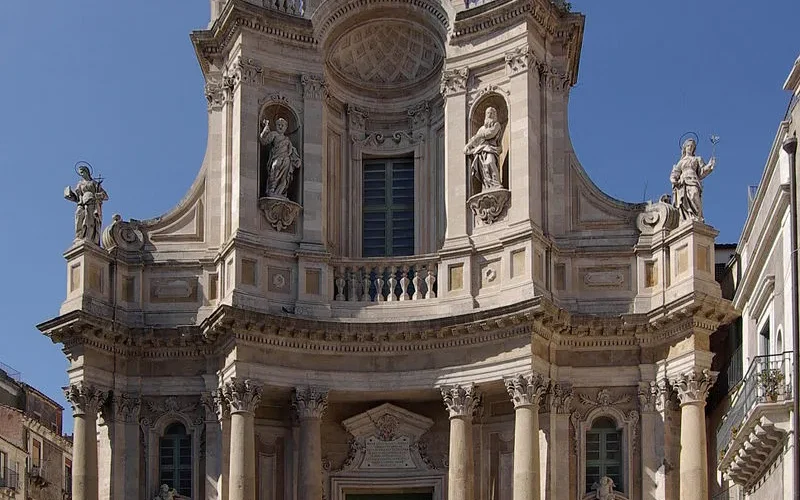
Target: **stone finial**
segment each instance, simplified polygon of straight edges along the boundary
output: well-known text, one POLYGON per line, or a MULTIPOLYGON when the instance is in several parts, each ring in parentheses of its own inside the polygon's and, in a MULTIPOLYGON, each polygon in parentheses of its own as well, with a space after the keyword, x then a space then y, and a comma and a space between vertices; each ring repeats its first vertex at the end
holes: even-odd
POLYGON ((261 385, 252 380, 247 379, 243 380, 234 378, 225 384, 222 390, 225 399, 230 405, 230 410, 232 414, 246 412, 253 413, 261 400, 262 389, 261 385))
POLYGON ((700 372, 694 370, 682 374, 671 380, 671 384, 677 392, 681 405, 697 403, 705 403, 706 398, 710 389, 716 380, 717 374, 718 373, 705 369, 700 372))
POLYGON ((65 399, 72 405, 74 416, 80 416, 85 415, 96 416, 100 408, 106 401, 108 397, 108 392, 99 390, 95 386, 86 384, 80 382, 64 388, 65 399))
POLYGON ((299 420, 310 419, 321 419, 327 408, 329 390, 320 388, 308 386, 297 388, 293 393, 292 406, 299 420))
POLYGON ((464 418, 471 419, 481 402, 481 397, 473 383, 464 386, 458 385, 447 387, 443 387, 441 391, 444 403, 449 413, 450 418, 464 418))
POLYGON ((541 398, 546 392, 549 386, 549 380, 537 372, 533 372, 528 374, 522 375, 522 374, 506 378, 504 381, 506 388, 515 408, 528 407, 533 407, 537 409, 541 398))

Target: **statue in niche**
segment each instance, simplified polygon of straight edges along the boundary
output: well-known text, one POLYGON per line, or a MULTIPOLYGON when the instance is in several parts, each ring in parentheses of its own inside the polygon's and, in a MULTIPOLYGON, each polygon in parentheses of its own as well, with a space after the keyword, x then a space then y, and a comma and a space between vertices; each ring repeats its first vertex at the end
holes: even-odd
POLYGON ((102 215, 102 203, 108 199, 108 195, 102 186, 103 178, 93 179, 91 167, 88 163, 80 162, 76 167, 76 171, 81 178, 74 190, 68 186, 64 190, 65 199, 76 203, 75 222, 75 238, 90 241, 99 246, 101 237, 102 215))
POLYGON ((706 165, 701 157, 695 155, 696 147, 696 140, 690 137, 681 146, 682 154, 678 162, 674 165, 670 175, 670 180, 673 187, 673 205, 679 210, 681 220, 694 220, 703 221, 702 196, 702 180, 712 172, 715 166, 715 160, 713 156, 706 165))
POLYGON ((503 188, 500 177, 500 171, 498 161, 499 156, 502 152, 502 147, 500 143, 502 126, 498 120, 497 111, 494 107, 486 107, 484 123, 468 142, 464 148, 465 155, 473 157, 470 168, 471 175, 477 179, 482 184, 482 191, 489 191, 503 188))
POLYGON ((286 134, 288 123, 284 118, 277 118, 275 125, 277 130, 270 130, 269 119, 264 119, 262 123, 263 127, 259 136, 261 143, 267 146, 271 146, 266 167, 267 182, 265 196, 288 199, 287 193, 293 179, 294 173, 301 165, 301 159, 299 153, 286 134))

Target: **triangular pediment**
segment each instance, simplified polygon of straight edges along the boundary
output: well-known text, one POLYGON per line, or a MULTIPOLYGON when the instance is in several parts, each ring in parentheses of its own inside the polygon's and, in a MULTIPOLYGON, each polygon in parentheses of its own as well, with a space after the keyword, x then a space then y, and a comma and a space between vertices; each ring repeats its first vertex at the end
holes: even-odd
POLYGON ((348 432, 356 438, 378 437, 385 439, 390 439, 395 436, 408 436, 417 439, 423 434, 434 424, 433 420, 389 403, 385 403, 379 406, 345 420, 342 424, 348 432))

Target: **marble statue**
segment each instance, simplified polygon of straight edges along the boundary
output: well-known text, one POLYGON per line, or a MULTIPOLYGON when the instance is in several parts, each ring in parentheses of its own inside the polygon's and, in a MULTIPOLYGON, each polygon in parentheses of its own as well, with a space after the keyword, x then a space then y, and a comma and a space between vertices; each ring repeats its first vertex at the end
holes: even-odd
POLYGON ((593 484, 593 488, 596 492, 595 497, 598 500, 615 500, 616 496, 614 493, 614 488, 615 484, 613 480, 606 476, 602 476, 599 481, 593 484))
POLYGON ((176 490, 170 488, 167 484, 162 484, 157 495, 153 500, 173 500, 177 498, 176 490))
POLYGON ((102 220, 102 203, 108 199, 108 195, 102 186, 102 179, 93 179, 89 164, 79 164, 76 170, 81 178, 74 190, 68 186, 64 189, 64 198, 77 204, 75 215, 75 239, 84 239, 100 245, 102 220))
POLYGON ((262 129, 259 136, 262 144, 271 146, 267 166, 267 184, 265 196, 269 197, 288 198, 287 193, 292 181, 294 173, 301 165, 301 159, 297 150, 286 135, 288 123, 284 118, 278 118, 275 125, 277 130, 270 130, 269 120, 264 119, 262 129))
POLYGON ((484 123, 464 147, 464 154, 473 157, 470 169, 471 175, 481 182, 483 191, 502 189, 498 159, 502 151, 501 140, 501 125, 497 117, 497 110, 493 107, 488 107, 485 112, 484 123))
POLYGON ((713 156, 706 165, 701 157, 695 155, 696 147, 696 142, 692 137, 683 142, 681 157, 671 172, 670 178, 673 188, 673 204, 679 210, 681 220, 703 220, 702 201, 702 180, 714 170, 715 160, 713 156))

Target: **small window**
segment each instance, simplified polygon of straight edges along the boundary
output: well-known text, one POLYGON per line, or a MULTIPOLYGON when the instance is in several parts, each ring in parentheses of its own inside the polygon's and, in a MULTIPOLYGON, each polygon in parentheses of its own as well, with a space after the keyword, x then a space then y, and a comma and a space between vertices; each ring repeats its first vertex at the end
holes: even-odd
POLYGON ((32 466, 38 468, 41 466, 42 458, 42 446, 41 442, 35 439, 32 439, 32 443, 31 462, 32 466))
POLYGON ((614 482, 616 490, 622 492, 623 488, 622 433, 611 418, 601 417, 595 420, 591 428, 586 434, 586 484, 587 492, 594 491, 593 485, 599 482, 602 477, 607 476, 614 482))
POLYGON ((173 423, 167 427, 159 443, 159 485, 165 484, 176 490, 178 494, 191 497, 192 493, 192 454, 191 437, 187 434, 185 426, 180 423, 173 423))
POLYGON ((769 355, 771 351, 770 346, 770 336, 771 338, 770 329, 770 321, 768 318, 767 320, 759 332, 761 344, 761 355, 769 355))
POLYGON ((372 160, 365 160, 363 164, 363 191, 362 256, 367 257, 398 256, 414 254, 414 162, 412 157, 403 158, 372 160))
POLYGON ((65 458, 64 465, 64 490, 70 494, 72 490, 72 463, 69 458, 65 458))

